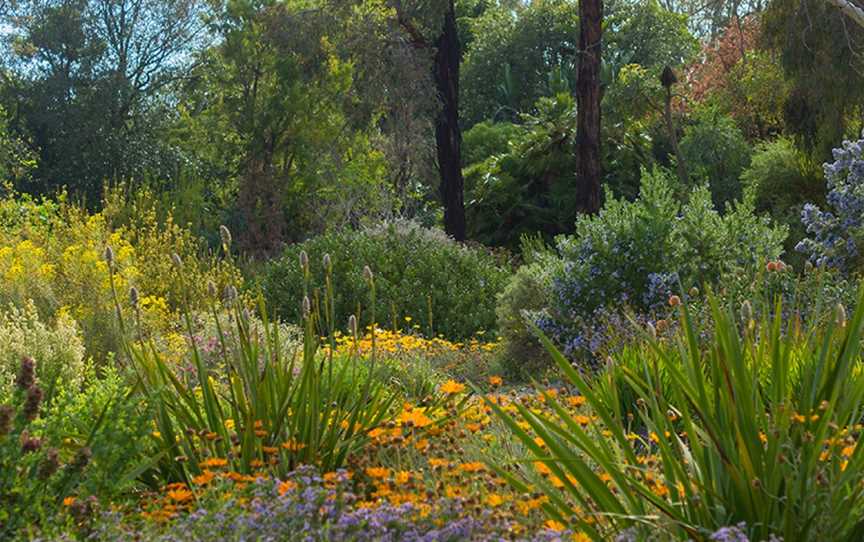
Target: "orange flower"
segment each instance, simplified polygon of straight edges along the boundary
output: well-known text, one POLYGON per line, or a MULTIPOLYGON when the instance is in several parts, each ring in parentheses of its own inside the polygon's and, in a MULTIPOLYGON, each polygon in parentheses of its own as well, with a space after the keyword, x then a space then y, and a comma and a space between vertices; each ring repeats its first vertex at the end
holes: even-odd
POLYGON ((389 476, 390 470, 386 468, 382 467, 369 467, 365 471, 368 476, 372 478, 376 478, 380 479, 389 476))
POLYGON ((441 386, 440 390, 441 392, 449 395, 453 395, 461 393, 465 390, 465 385, 457 382, 453 380, 449 380, 441 386))
POLYGON ((64 498, 62 502, 64 507, 69 507, 73 505, 76 501, 78 499, 74 496, 69 496, 65 498, 64 498))
POLYGON ((503 382, 503 379, 499 376, 490 376, 488 380, 490 384, 491 385, 495 387, 501 386, 503 382))
POLYGON ((168 492, 167 497, 171 500, 180 503, 182 503, 192 499, 193 495, 191 491, 184 489, 176 489, 168 492))
POLYGON ((279 484, 278 489, 280 496, 284 496, 288 492, 296 488, 297 484, 291 481, 284 481, 279 484))
POLYGON ((215 474, 209 470, 205 470, 202 474, 193 478, 192 482, 197 485, 206 485, 215 478, 215 474))
POLYGON ((459 466, 459 470, 466 472, 479 472, 485 469, 484 463, 479 462, 471 462, 469 463, 464 463, 459 466))
POLYGON ((228 463, 226 459, 222 458, 211 458, 199 463, 199 467, 206 469, 209 468, 216 468, 225 467, 228 463))

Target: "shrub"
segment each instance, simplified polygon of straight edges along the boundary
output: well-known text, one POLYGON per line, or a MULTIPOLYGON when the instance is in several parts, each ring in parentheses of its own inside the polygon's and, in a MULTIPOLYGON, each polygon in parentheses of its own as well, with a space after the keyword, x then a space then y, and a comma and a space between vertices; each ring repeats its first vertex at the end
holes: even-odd
POLYGON ((861 139, 856 141, 844 141, 843 146, 834 150, 834 162, 825 164, 824 171, 828 189, 827 202, 831 210, 823 211, 810 202, 804 206, 801 217, 803 223, 806 227, 808 236, 797 245, 796 249, 807 255, 811 262, 819 266, 824 265, 837 268, 844 272, 860 270, 862 260, 859 247, 864 241, 864 134, 861 139))
POLYGON ((579 217, 574 236, 558 238, 558 250, 563 261, 552 274, 551 304, 548 310, 534 317, 537 324, 560 345, 568 356, 597 350, 606 318, 620 314, 620 307, 629 307, 638 314, 663 317, 670 294, 717 281, 726 273, 737 268, 753 268, 762 262, 779 258, 786 233, 784 228, 772 226, 768 219, 755 217, 751 204, 744 202, 729 207, 723 216, 714 209, 707 187, 696 188, 683 206, 675 199, 671 177, 667 173, 657 170, 644 176, 639 198, 634 203, 609 197, 600 214, 594 217, 579 217))
POLYGON ((545 257, 539 261, 520 267, 510 279, 504 290, 499 294, 496 309, 499 333, 503 340, 503 348, 500 354, 499 364, 508 377, 517 379, 526 375, 534 375, 551 366, 551 361, 527 323, 530 313, 540 311, 548 306, 550 301, 551 281, 552 270, 556 262, 553 258, 545 257))
MULTIPOLYGON (((302 251, 310 258, 311 285, 316 289, 323 288, 325 272, 321 263, 325 253, 331 256, 335 295, 334 304, 335 321, 341 325, 362 306, 368 306, 368 291, 363 279, 363 268, 367 264, 376 276, 378 323, 401 321, 407 316, 427 336, 441 334, 452 339, 468 338, 479 331, 495 331, 495 295, 503 289, 508 272, 494 257, 484 250, 460 245, 435 230, 426 229, 409 222, 397 222, 370 229, 330 233, 287 248, 279 259, 267 265, 263 272, 263 289, 277 316, 292 322, 299 321, 305 281, 298 259, 302 251)), ((360 314, 362 326, 370 324, 372 315, 367 312, 360 314)))
POLYGON ((798 152, 791 140, 781 137, 774 140, 762 143, 756 146, 750 166, 743 171, 741 177, 745 197, 753 198, 757 212, 767 212, 778 222, 790 227, 790 234, 786 244, 786 252, 792 257, 795 253, 794 248, 796 243, 806 236, 805 228, 802 224, 800 218, 803 205, 808 201, 824 201, 824 185, 820 175, 816 172, 809 159, 798 152))
POLYGON ((59 314, 54 325, 48 325, 41 320, 32 302, 28 302, 21 309, 11 305, 0 312, 0 403, 12 395, 14 377, 23 358, 28 357, 36 360, 37 380, 46 392, 54 388, 60 381, 65 386, 73 388, 81 382, 84 365, 84 347, 75 323, 66 312, 59 314))
MULTIPOLYGON (((605 393, 598 393, 603 377, 588 381, 543 337, 559 367, 587 400, 599 422, 584 425, 566 416, 537 415, 518 403, 513 416, 492 401, 486 402, 532 453, 532 458, 560 482, 540 481, 539 488, 549 499, 545 510, 552 519, 581 530, 593 540, 604 540, 624 530, 639 540, 651 533, 675 539, 705 539, 721 527, 738 524, 752 539, 765 540, 776 534, 787 540, 860 540, 863 531, 864 494, 859 490, 864 479, 864 447, 857 446, 864 395, 864 374, 860 372, 864 301, 864 288, 859 290, 857 311, 849 318, 838 308, 810 326, 784 325, 780 313, 743 321, 710 298, 713 331, 702 340, 685 304, 679 308, 682 333, 671 340, 658 340, 645 333, 644 342, 622 377, 635 393, 638 415, 647 430, 642 435, 628 432, 628 420, 605 393), (593 512, 571 520, 574 505, 593 512)), ((509 474, 499 469, 513 484, 526 490, 525 476, 509 474)), ((547 394, 546 400, 558 414, 565 412, 557 399, 547 394)))
POLYGON ((35 363, 27 358, 21 362, 13 394, 0 403, 0 502, 0 539, 30 539, 39 532, 40 527, 53 521, 63 521, 58 517, 58 503, 65 504, 73 522, 80 525, 87 521, 92 510, 92 496, 81 494, 82 482, 89 470, 92 454, 90 445, 104 418, 104 410, 97 418, 90 436, 81 446, 65 442, 61 439, 52 440, 39 435, 34 422, 39 418, 43 405, 44 391, 35 378, 35 363))
POLYGON ((740 198, 742 193, 739 178, 742 172, 750 163, 751 149, 743 134, 731 118, 708 109, 697 116, 696 123, 686 127, 680 143, 680 150, 692 181, 709 184, 713 202, 716 208, 722 210, 727 203, 740 198))

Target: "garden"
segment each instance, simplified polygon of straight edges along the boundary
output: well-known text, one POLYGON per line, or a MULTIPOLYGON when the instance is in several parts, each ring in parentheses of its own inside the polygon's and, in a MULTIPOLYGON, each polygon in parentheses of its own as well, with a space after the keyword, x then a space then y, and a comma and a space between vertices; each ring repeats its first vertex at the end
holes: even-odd
POLYGON ((450 0, 441 2, 373 0, 23 0, 0 8, 0 398, 0 541, 290 541, 857 542, 864 538, 864 328, 864 5, 858 0, 668 0, 450 0))

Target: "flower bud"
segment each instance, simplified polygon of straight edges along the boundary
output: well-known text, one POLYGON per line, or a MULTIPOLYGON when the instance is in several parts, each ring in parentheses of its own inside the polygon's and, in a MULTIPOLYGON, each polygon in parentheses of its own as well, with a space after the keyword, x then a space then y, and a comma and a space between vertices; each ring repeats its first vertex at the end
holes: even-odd
POLYGON ((348 320, 348 327, 350 332, 352 336, 356 338, 358 335, 358 324, 356 316, 352 314, 348 320))
POLYGON ((130 288, 129 295, 130 299, 130 303, 133 308, 138 308, 139 298, 139 292, 134 286, 130 288))
POLYGON ((371 269, 368 265, 366 265, 363 270, 363 274, 364 278, 366 281, 371 283, 373 281, 374 277, 373 273, 371 269))
POLYGON ((748 323, 753 319, 753 311, 752 306, 749 300, 745 300, 741 306, 741 318, 743 322, 748 323))
POLYGON ((332 262, 329 253, 325 253, 322 260, 325 271, 331 271, 332 267, 332 262))
POLYGON ((302 303, 302 313, 304 318, 309 318, 311 314, 311 304, 310 300, 308 296, 304 296, 302 303))
POLYGON ((229 229, 224 225, 220 225, 219 232, 220 230, 220 236, 222 245, 225 252, 229 251, 232 241, 232 237, 229 229))
POLYGON ((838 303, 835 310, 835 323, 840 327, 846 327, 847 316, 845 308, 842 303, 838 303))
POLYGON ((657 331, 655 327, 652 323, 648 322, 646 326, 647 328, 648 334, 649 334, 651 338, 656 340, 657 336, 657 331))
POLYGON ((29 389, 34 382, 35 367, 35 363, 33 359, 29 357, 22 357, 19 373, 16 380, 16 384, 19 389, 24 390, 29 389))
POLYGON ((769 261, 766 266, 766 270, 769 272, 773 272, 778 270, 778 268, 777 263, 773 261, 769 261))
POLYGON ((171 258, 173 265, 177 268, 182 270, 183 264, 181 257, 176 253, 172 253, 171 258))
POLYGON ((693 286, 689 291, 689 295, 694 298, 699 296, 700 295, 700 291, 697 287, 693 286))
POLYGON ((300 266, 302 271, 307 272, 308 270, 309 262, 308 255, 305 250, 302 250, 299 255, 299 260, 300 266))
POLYGON ((668 302, 671 307, 675 307, 680 305, 681 301, 680 297, 676 295, 672 295, 671 297, 670 295, 668 302))
POLYGON ((238 294, 237 289, 233 285, 229 285, 224 288, 223 294, 223 300, 226 304, 230 304, 237 298, 238 294))

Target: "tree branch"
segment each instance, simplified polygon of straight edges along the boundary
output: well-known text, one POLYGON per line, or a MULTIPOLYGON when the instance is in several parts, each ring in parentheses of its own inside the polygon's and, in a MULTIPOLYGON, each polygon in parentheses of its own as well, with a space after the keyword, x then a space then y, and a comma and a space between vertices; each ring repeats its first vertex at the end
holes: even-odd
POLYGON ((827 2, 838 8, 844 14, 864 29, 864 9, 854 3, 850 0, 827 0, 827 2))

